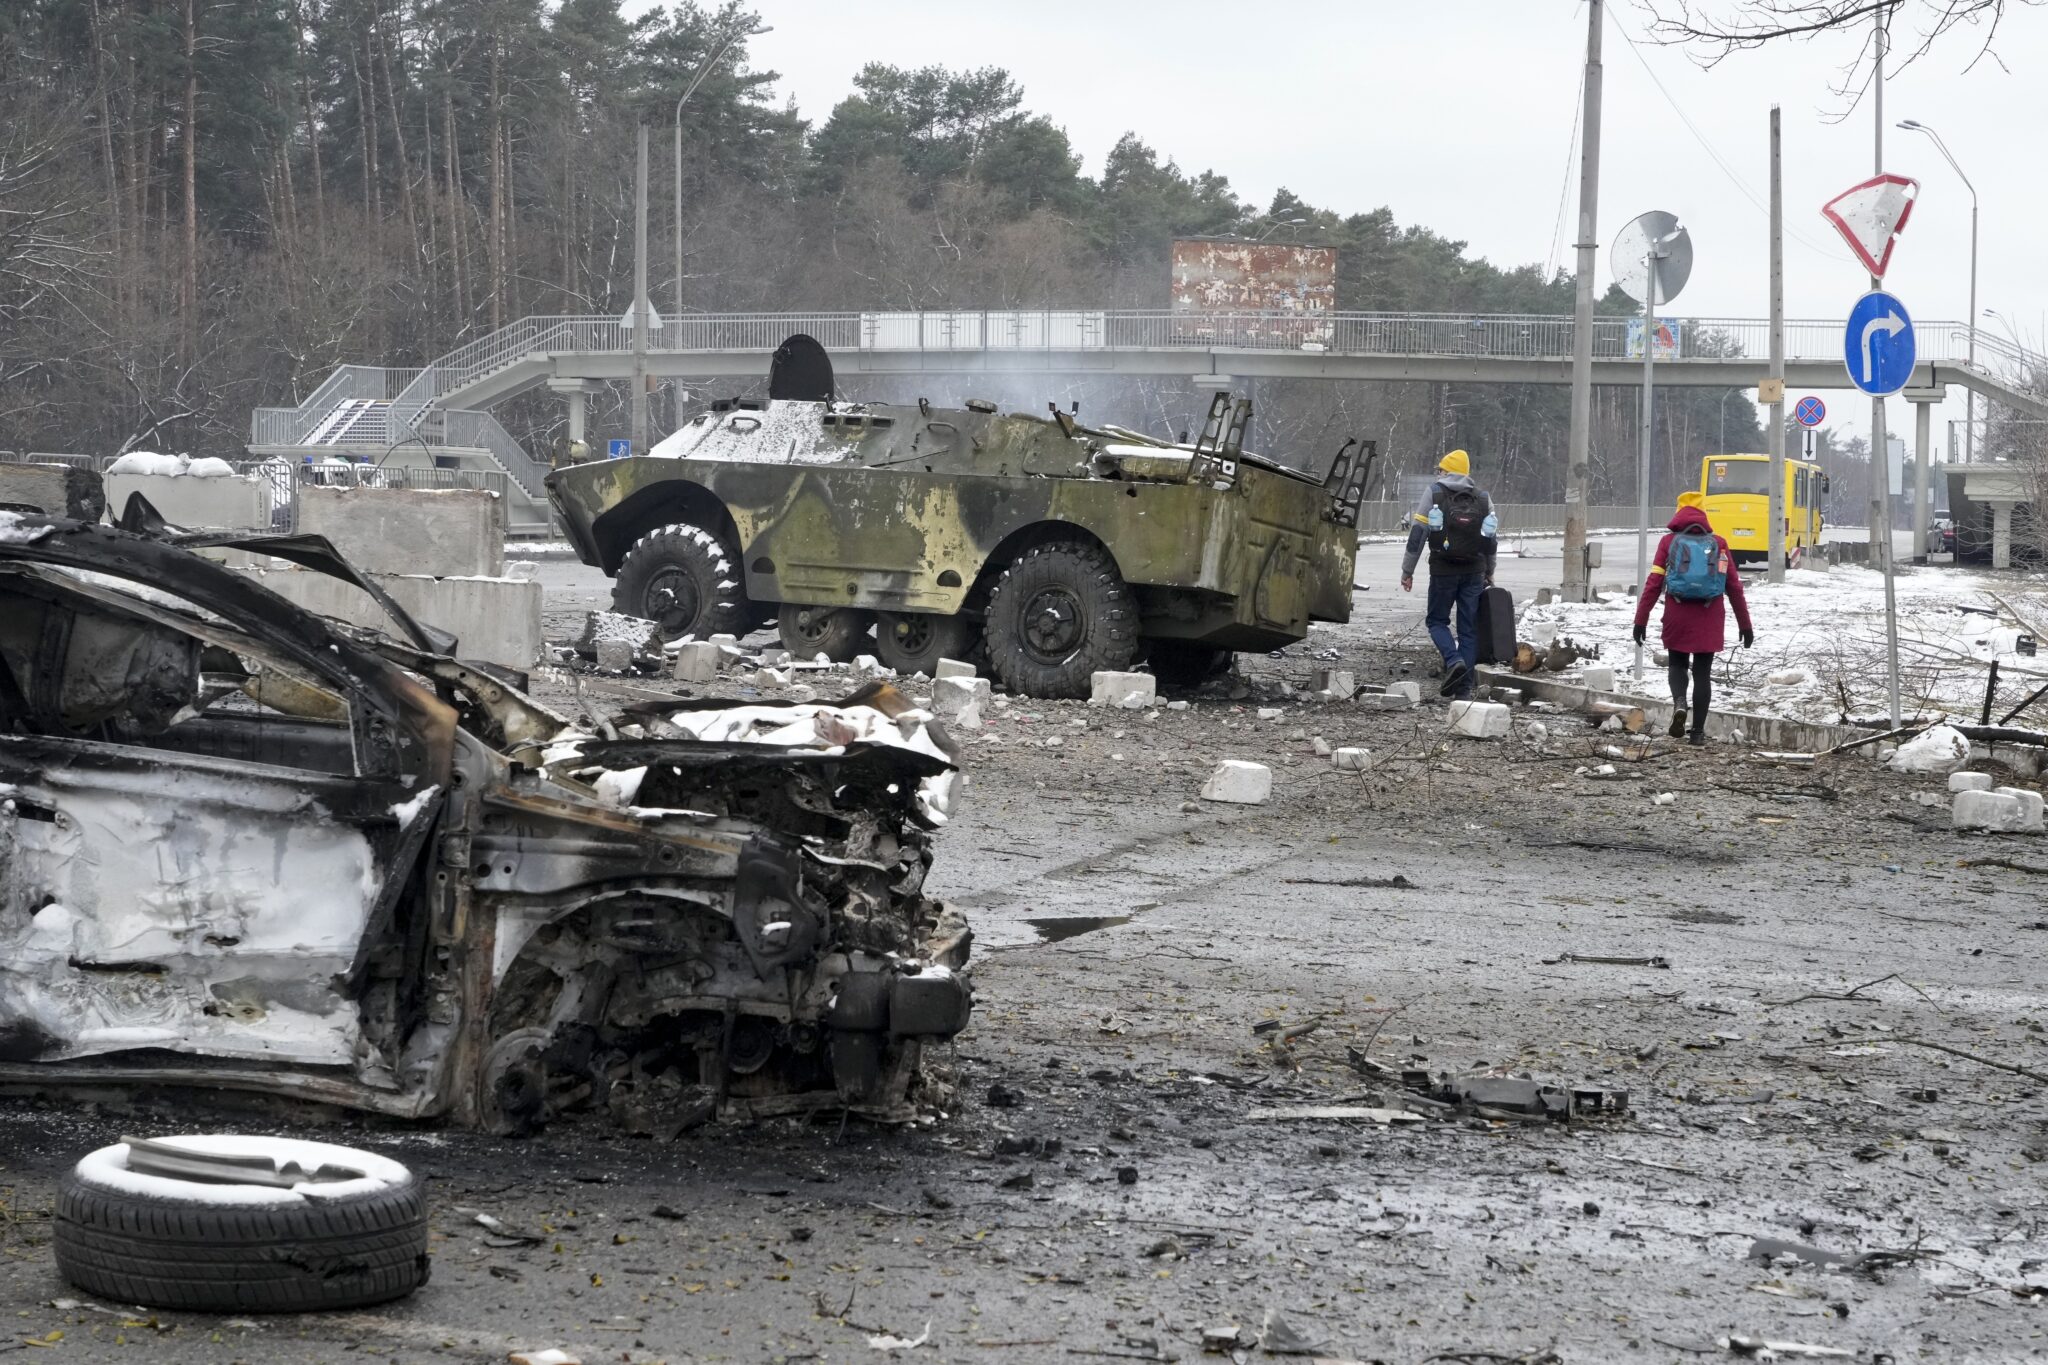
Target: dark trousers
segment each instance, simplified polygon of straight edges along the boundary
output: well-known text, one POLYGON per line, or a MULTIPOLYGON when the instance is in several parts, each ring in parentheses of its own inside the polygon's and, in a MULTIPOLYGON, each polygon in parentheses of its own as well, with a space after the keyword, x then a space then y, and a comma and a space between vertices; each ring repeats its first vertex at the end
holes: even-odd
POLYGON ((1432 570, 1428 584, 1426 618, 1427 629, 1448 670, 1454 662, 1462 661, 1468 670, 1474 666, 1478 648, 1477 611, 1485 586, 1485 575, 1480 571, 1464 572, 1432 570), (1455 607, 1456 633, 1455 639, 1450 626, 1455 607))
POLYGON ((1707 714, 1711 703, 1711 667, 1716 657, 1715 653, 1671 651, 1669 655, 1668 680, 1675 708, 1688 709, 1687 680, 1690 675, 1690 727, 1695 734, 1704 732, 1707 714))

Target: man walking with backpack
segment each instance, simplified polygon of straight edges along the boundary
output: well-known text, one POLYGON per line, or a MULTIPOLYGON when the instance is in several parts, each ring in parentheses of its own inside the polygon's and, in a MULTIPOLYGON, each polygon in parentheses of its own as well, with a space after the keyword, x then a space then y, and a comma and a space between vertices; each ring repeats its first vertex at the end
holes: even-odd
POLYGON ((1477 617, 1482 594, 1492 582, 1497 558, 1497 522, 1488 495, 1471 481, 1468 453, 1461 449, 1449 452, 1439 461, 1438 475, 1413 513, 1402 568, 1401 588, 1412 593, 1414 572, 1425 542, 1429 547, 1430 579, 1427 593, 1426 626, 1445 666, 1441 694, 1453 698, 1470 696, 1479 640, 1477 617), (1456 623, 1455 638, 1451 629, 1454 610, 1456 623))
POLYGON ((1678 509, 1658 547, 1649 577, 1638 597, 1633 633, 1636 644, 1644 643, 1649 616, 1661 593, 1666 598, 1661 637, 1669 658, 1668 677, 1675 713, 1668 733, 1675 739, 1689 734, 1690 745, 1703 746, 1711 692, 1711 668, 1715 657, 1725 646, 1725 600, 1733 601, 1743 648, 1753 646, 1754 634, 1741 579, 1726 542, 1712 530, 1698 491, 1681 494, 1678 509), (1690 707, 1686 690, 1690 678, 1690 707))

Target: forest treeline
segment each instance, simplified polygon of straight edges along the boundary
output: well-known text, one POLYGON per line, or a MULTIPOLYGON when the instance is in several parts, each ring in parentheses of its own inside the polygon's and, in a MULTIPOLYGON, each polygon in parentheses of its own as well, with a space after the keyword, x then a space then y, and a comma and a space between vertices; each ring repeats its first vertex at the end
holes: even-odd
MULTIPOLYGON (((1003 69, 905 69, 876 60, 849 72, 851 91, 821 121, 803 118, 749 54, 749 10, 681 3, 630 18, 612 0, 17 0, 0 8, 0 450, 240 452, 253 406, 293 404, 340 362, 417 365, 527 313, 624 313, 632 291, 634 128, 653 126, 652 299, 701 311, 1166 306, 1174 236, 1233 233, 1336 247, 1339 308, 1561 314, 1573 307, 1570 274, 1476 260, 1462 243, 1378 209, 1312 205, 1283 190, 1262 206, 1244 201, 1221 173, 1189 170, 1159 145, 1172 128, 1132 129, 1103 154, 1093 177, 1063 130, 1003 69), (684 268, 675 280, 670 142, 677 97, 732 35, 739 34, 682 109, 684 268)), ((1549 501, 1561 496, 1568 394, 1560 387, 1262 382, 1260 441, 1311 465, 1353 432, 1379 440, 1402 473, 1427 471, 1442 448, 1464 446, 1501 497, 1549 501)), ((1659 398, 1658 496, 1695 478, 1700 453, 1760 447, 1754 407, 1739 390, 1673 388, 1659 398)), ((1061 391, 1097 418, 1165 430, 1193 417, 1200 397, 1175 381, 1076 382, 1061 391)), ((1596 401, 1596 501, 1629 501, 1634 491, 1636 394, 1613 388, 1596 401)), ((560 407, 536 397, 508 406, 507 423, 537 451, 559 435, 560 407)), ((600 431, 620 420, 620 393, 593 415, 600 431)))

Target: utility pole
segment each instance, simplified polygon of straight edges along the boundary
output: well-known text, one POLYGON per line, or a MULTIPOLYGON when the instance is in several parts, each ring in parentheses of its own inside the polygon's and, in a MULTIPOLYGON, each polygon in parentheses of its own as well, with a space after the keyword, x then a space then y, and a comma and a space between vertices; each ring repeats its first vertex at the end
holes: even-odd
MULTIPOLYGON (((1654 358, 1657 340, 1657 303, 1663 275, 1660 263, 1666 252, 1664 242, 1653 237, 1647 254, 1643 346, 1644 357, 1640 420, 1641 424, 1638 481, 1637 582, 1647 583, 1649 558, 1648 533, 1650 514, 1650 467, 1653 445, 1654 421, 1654 358)), ((1644 645, 1639 642, 1635 645, 1633 675, 1639 683, 1644 677, 1644 645)))
POLYGON ((1786 565, 1785 448, 1784 396, 1785 364, 1781 125, 1780 106, 1772 104, 1769 119, 1770 165, 1769 214, 1770 377, 1776 398, 1769 406, 1768 582, 1782 583, 1786 565))
POLYGON ((1589 0, 1589 21, 1584 81, 1576 285, 1569 418, 1562 595, 1567 602, 1584 602, 1590 597, 1586 558, 1587 518, 1590 501, 1590 449, 1593 310, 1595 291, 1602 68, 1603 0, 1589 0))
MULTIPOLYGON (((1871 468, 1878 481, 1872 530, 1873 544, 1881 548, 1885 590, 1889 715, 1892 730, 1902 726, 1890 482, 1890 448, 1885 426, 1885 405, 1883 397, 1874 397, 1872 407, 1871 468)), ((1883 175, 1883 85, 1887 44, 1886 9, 1875 10, 1874 131, 1874 173, 1883 175)), ((1869 284, 1873 291, 1881 287, 1881 278, 1873 275, 1869 284)))
POLYGON ((631 454, 637 458, 648 453, 647 351, 651 320, 647 288, 648 266, 648 211, 649 129, 644 121, 639 124, 637 137, 635 290, 632 311, 632 363, 631 454))

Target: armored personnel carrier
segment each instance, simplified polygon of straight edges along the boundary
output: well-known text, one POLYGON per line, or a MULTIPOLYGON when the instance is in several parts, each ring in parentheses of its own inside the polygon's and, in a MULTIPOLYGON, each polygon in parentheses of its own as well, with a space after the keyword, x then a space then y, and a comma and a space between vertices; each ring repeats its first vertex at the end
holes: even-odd
POLYGON ((834 401, 829 359, 810 337, 793 337, 776 352, 767 401, 717 401, 643 457, 597 461, 553 471, 546 485, 581 559, 614 577, 614 609, 658 621, 667 637, 744 634, 773 618, 792 653, 844 661, 868 651, 899 672, 931 672, 940 657, 985 657, 988 672, 1012 691, 1040 698, 1087 697, 1092 673, 1146 663, 1167 683, 1199 681, 1239 650, 1267 651, 1303 639, 1311 621, 1345 622, 1351 605, 1358 507, 1377 456, 1372 442, 1347 441, 1319 480, 1241 449, 1251 403, 1218 393, 1194 443, 1170 443, 1116 427, 1085 427, 1070 413, 1006 414, 976 398, 957 408, 834 401))

